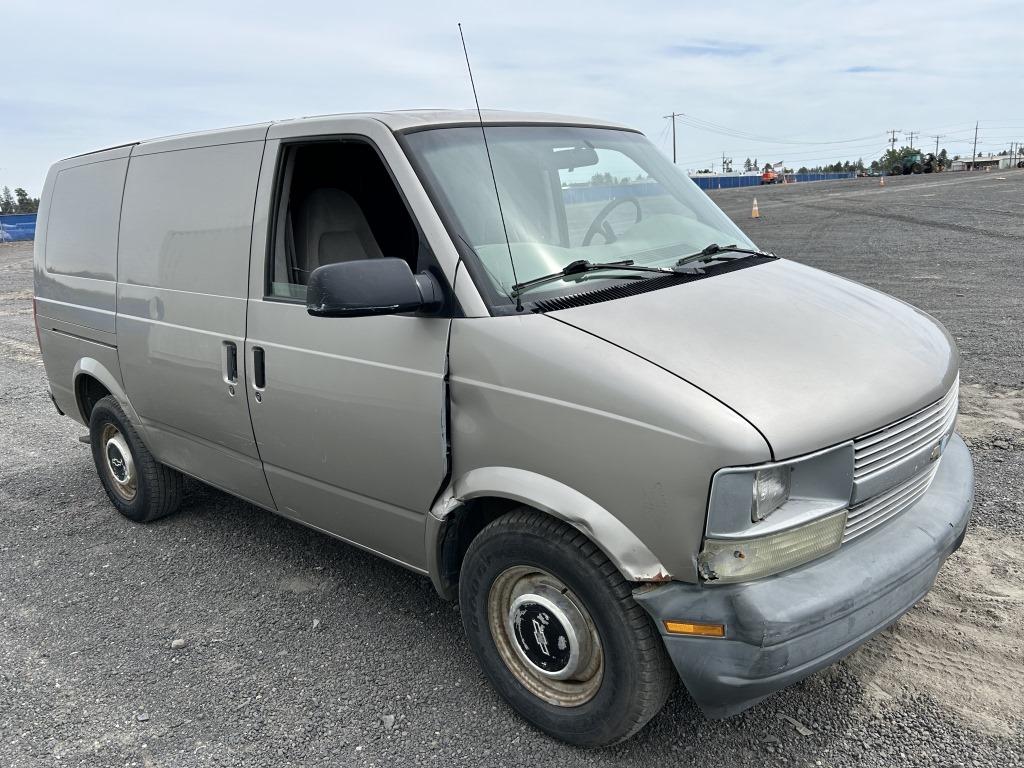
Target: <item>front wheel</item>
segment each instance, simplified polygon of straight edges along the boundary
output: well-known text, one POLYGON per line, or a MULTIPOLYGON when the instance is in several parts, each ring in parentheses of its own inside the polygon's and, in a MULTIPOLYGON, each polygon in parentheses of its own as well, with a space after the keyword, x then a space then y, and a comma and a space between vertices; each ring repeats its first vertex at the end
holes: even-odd
POLYGON ((459 596, 466 636, 490 682, 516 711, 540 729, 566 742, 595 748, 624 740, 640 730, 661 708, 678 679, 661 640, 646 612, 633 601, 630 585, 607 558, 580 531, 541 513, 523 507, 492 522, 474 539, 466 555, 460 579, 459 596))

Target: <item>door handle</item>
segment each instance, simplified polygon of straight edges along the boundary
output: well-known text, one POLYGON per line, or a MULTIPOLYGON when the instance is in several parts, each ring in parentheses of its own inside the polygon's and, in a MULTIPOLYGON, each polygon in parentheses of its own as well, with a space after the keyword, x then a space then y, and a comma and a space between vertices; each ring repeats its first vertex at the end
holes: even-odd
MULTIPOLYGON (((258 391, 263 390, 266 384, 265 371, 265 353, 263 348, 259 347, 253 347, 253 387, 258 391)), ((257 399, 260 399, 258 392, 257 399)))
POLYGON ((225 353, 224 357, 225 377, 227 383, 231 385, 237 384, 238 378, 238 367, 237 346, 235 342, 225 341, 224 344, 225 353))

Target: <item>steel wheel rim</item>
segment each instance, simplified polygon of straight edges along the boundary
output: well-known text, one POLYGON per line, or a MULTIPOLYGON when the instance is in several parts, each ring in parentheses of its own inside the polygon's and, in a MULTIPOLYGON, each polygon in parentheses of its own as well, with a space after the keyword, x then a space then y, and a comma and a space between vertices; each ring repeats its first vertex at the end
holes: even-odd
POLYGON ((120 499, 126 502, 131 502, 137 494, 137 472, 131 451, 123 435, 115 425, 108 423, 103 426, 100 438, 100 444, 103 455, 103 462, 104 470, 111 482, 111 486, 120 499))
POLYGON ((603 648, 595 624, 582 602, 561 580, 539 567, 515 566, 504 570, 492 583, 487 600, 488 626, 500 657, 513 676, 529 691, 549 704, 562 707, 580 706, 594 698, 600 688, 604 671, 603 648))

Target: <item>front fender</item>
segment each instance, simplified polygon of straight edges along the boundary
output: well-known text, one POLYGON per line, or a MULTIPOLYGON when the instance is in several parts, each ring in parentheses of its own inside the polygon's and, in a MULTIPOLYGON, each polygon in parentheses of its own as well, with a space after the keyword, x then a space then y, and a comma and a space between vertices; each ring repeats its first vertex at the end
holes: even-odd
POLYGON ((549 514, 577 528, 603 552, 629 581, 666 581, 672 578, 666 568, 643 542, 611 513, 580 492, 554 479, 531 471, 509 467, 482 467, 470 470, 455 480, 433 505, 427 519, 426 532, 426 549, 428 568, 435 587, 442 596, 450 597, 450 585, 444 584, 439 565, 444 527, 448 518, 465 503, 479 498, 500 498, 518 502, 549 514))

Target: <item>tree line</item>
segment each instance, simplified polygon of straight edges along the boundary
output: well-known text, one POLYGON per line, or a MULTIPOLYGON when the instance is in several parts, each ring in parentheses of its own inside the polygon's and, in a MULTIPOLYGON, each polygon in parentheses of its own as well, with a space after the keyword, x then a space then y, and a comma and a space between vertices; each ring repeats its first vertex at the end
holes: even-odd
MULTIPOLYGON (((904 158, 919 153, 928 154, 922 150, 906 146, 897 149, 887 149, 879 159, 865 163, 862 157, 854 161, 846 160, 828 164, 821 164, 810 167, 805 165, 796 169, 785 167, 785 173, 853 173, 866 171, 885 172, 900 164, 904 158)), ((747 158, 742 165, 745 171, 761 170, 757 159, 747 158)), ((944 147, 936 156, 942 166, 949 167, 951 161, 944 147)), ((762 170, 767 171, 771 169, 771 164, 766 164, 762 170)), ((959 155, 955 155, 953 159, 959 159, 959 155)))
POLYGON ((0 214, 14 214, 37 213, 39 205, 39 198, 34 198, 29 196, 25 189, 19 187, 14 189, 12 194, 10 187, 4 186, 0 191, 0 214))

